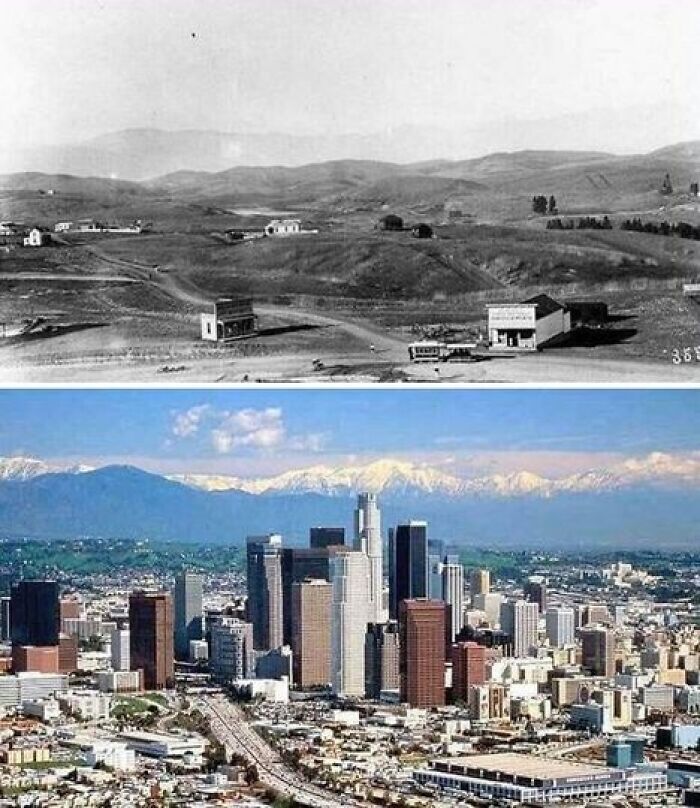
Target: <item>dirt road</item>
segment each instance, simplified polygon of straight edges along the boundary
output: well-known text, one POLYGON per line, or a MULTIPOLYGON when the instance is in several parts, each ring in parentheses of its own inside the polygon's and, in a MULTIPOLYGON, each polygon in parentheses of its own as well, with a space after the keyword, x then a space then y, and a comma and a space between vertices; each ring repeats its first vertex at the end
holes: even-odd
MULTIPOLYGON (((345 382, 401 381, 444 383, 525 383, 540 384, 635 383, 700 383, 700 363, 673 365, 669 356, 667 362, 610 359, 566 351, 546 351, 541 354, 503 358, 489 357, 482 361, 467 364, 413 365, 408 362, 406 337, 400 337, 376 325, 350 317, 284 306, 266 305, 255 306, 262 319, 279 326, 300 326, 294 342, 285 337, 260 336, 259 347, 211 351, 197 340, 197 313, 212 299, 188 279, 138 263, 104 256, 108 266, 104 276, 85 276, 85 280, 118 279, 135 281, 177 302, 180 313, 180 325, 171 327, 172 339, 159 337, 159 329, 173 320, 166 312, 131 307, 116 309, 114 322, 98 332, 70 334, 26 345, 0 348, 0 381, 11 383, 35 382, 156 383, 202 383, 256 381, 345 382), (129 330, 129 323, 142 323, 136 330, 129 330), (158 323, 152 327, 142 325, 149 320, 158 323), (106 273, 118 267, 119 276, 106 273), (307 334, 302 326, 311 326, 307 334)), ((102 250, 89 248, 96 257, 103 258, 102 250)))

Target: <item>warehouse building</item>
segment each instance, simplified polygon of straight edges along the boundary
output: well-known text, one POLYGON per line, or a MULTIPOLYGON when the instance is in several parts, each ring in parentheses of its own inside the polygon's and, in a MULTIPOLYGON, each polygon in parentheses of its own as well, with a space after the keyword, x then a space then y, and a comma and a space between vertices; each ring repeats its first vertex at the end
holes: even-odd
POLYGON ((257 318, 254 312, 251 298, 247 297, 222 298, 213 303, 210 311, 201 313, 201 340, 216 342, 226 342, 251 336, 257 333, 257 318))
POLYGON ((652 770, 616 769, 562 760, 511 753, 495 753, 433 760, 429 769, 414 770, 414 780, 424 785, 436 785, 445 791, 468 793, 487 800, 510 800, 521 803, 545 804, 567 800, 585 800, 622 795, 635 795, 662 791, 668 787, 666 773, 652 770))
POLYGON ((487 305, 489 345, 491 349, 515 351, 536 351, 554 340, 562 337, 571 331, 571 315, 567 308, 546 295, 539 295, 520 303, 504 303, 487 305))

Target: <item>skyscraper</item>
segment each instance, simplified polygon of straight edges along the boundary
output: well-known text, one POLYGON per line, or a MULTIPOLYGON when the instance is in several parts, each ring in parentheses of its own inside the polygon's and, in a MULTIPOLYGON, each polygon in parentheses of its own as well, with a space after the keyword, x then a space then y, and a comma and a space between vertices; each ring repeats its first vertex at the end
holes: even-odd
POLYGON ((365 641, 365 696, 370 699, 379 700, 382 692, 399 690, 400 683, 399 670, 399 630, 397 621, 390 621, 382 624, 372 623, 368 625, 365 641))
POLYGON ((321 686, 328 685, 331 680, 331 628, 332 584, 326 580, 313 579, 294 583, 292 587, 292 632, 291 645, 293 653, 294 682, 301 687, 321 686))
POLYGON ((127 671, 131 669, 130 662, 130 630, 123 628, 115 628, 111 633, 111 662, 113 670, 118 671, 127 671))
POLYGON ((495 627, 500 621, 503 598, 500 593, 490 592, 485 594, 477 594, 473 596, 472 601, 473 608, 484 612, 491 627, 495 627))
POLYGON ((292 602, 292 592, 294 583, 310 579, 330 581, 330 557, 340 549, 336 544, 326 547, 298 548, 283 548, 282 553, 282 602, 283 624, 283 643, 291 646, 293 629, 292 602))
POLYGON ((442 567, 444 560, 444 542, 438 539, 428 539, 428 591, 426 596, 432 599, 438 600, 442 599, 443 595, 442 567))
POLYGON ((453 700, 467 703, 469 699, 469 691, 471 687, 482 685, 486 682, 486 648, 474 642, 459 642, 452 647, 452 657, 453 669, 452 673, 453 693, 453 700))
POLYGON ((211 626, 210 669, 213 677, 218 681, 227 682, 250 678, 254 675, 255 657, 253 646, 253 628, 251 624, 234 617, 222 617, 211 626))
POLYGON ((358 503, 355 512, 355 540, 354 549, 362 551, 367 555, 369 563, 369 599, 368 618, 370 622, 382 622, 386 618, 383 602, 383 551, 381 535, 381 520, 376 495, 371 493, 361 493, 358 497, 358 503))
POLYGON ((428 708, 445 704, 445 631, 446 607, 443 602, 424 599, 405 599, 400 602, 399 611, 400 651, 400 689, 401 701, 408 703, 412 707, 428 708))
POLYGON ((473 569, 470 574, 470 592, 473 603, 475 595, 486 595, 490 593, 490 573, 488 569, 473 569))
POLYGON ((544 614, 547 608, 547 586, 543 576, 532 576, 526 582, 524 586, 524 595, 525 599, 531 602, 537 603, 541 614, 544 614))
POLYGON ((363 696, 365 687, 364 654, 365 636, 368 620, 369 592, 369 562, 367 557, 362 551, 343 551, 333 556, 331 560, 332 598, 331 655, 331 680, 333 689, 336 694, 348 696, 363 696))
POLYGON ((58 645, 60 629, 59 587, 55 581, 24 580, 12 587, 10 608, 11 630, 12 645, 45 647, 58 645))
POLYGON ((312 527, 310 530, 310 548, 325 548, 333 546, 345 546, 345 528, 341 527, 312 527))
POLYGON ((202 576, 191 572, 183 571, 175 579, 174 601, 175 639, 175 654, 177 659, 184 660, 189 660, 189 641, 202 639, 203 608, 202 585, 202 576))
POLYGON ((400 601, 408 599, 426 598, 428 594, 428 555, 427 522, 412 521, 407 524, 398 525, 393 534, 393 573, 390 582, 390 615, 393 619, 398 616, 400 601))
POLYGON ((504 602, 501 607, 501 629, 510 637, 513 656, 524 657, 530 655, 537 646, 537 634, 539 611, 538 605, 524 600, 504 602))
POLYGON ((10 616, 11 606, 11 598, 7 596, 0 597, 0 640, 4 643, 9 642, 11 638, 11 620, 10 616))
POLYGON ((282 537, 276 534, 272 534, 265 536, 247 537, 247 552, 248 620, 252 624, 254 647, 258 650, 271 650, 283 645, 283 605, 282 582, 282 537))
POLYGON ((449 612, 449 643, 453 643, 456 637, 463 628, 464 620, 464 601, 463 597, 464 581, 464 574, 462 565, 458 563, 443 563, 442 568, 442 591, 441 596, 443 601, 447 604, 449 612))
POLYGON ((130 664, 132 670, 142 670, 145 690, 160 689, 171 685, 174 677, 173 628, 173 612, 171 595, 167 593, 156 593, 134 592, 129 596, 130 664))
POLYGON ((551 646, 555 648, 560 648, 567 645, 572 645, 575 640, 575 617, 573 607, 551 607, 546 610, 546 631, 548 640, 551 646))
POLYGON ((604 627, 590 627, 582 630, 580 635, 582 643, 582 667, 590 671, 591 675, 612 678, 615 674, 615 642, 614 633, 604 627))

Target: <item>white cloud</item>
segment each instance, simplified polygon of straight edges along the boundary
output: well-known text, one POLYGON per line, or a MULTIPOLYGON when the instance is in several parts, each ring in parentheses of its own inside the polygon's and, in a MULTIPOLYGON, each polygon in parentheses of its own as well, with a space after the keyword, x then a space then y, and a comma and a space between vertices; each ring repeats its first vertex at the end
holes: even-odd
POLYGON ((191 408, 183 412, 174 413, 174 417, 172 429, 173 435, 180 438, 190 437, 194 435, 198 432, 200 424, 203 418, 211 409, 208 405, 200 405, 191 408))
POLYGON ((323 433, 289 434, 282 409, 278 407, 269 407, 264 409, 216 410, 208 405, 201 405, 173 414, 172 434, 178 438, 183 439, 206 435, 206 439, 217 454, 226 455, 239 448, 246 448, 269 452, 280 450, 319 452, 326 446, 327 434, 323 433))
POLYGON ((283 418, 282 410, 278 408, 268 408, 263 410, 246 409, 232 412, 219 413, 219 423, 211 432, 211 441, 216 452, 220 454, 227 454, 237 447, 246 446, 269 450, 279 447, 284 443, 287 436, 283 418))

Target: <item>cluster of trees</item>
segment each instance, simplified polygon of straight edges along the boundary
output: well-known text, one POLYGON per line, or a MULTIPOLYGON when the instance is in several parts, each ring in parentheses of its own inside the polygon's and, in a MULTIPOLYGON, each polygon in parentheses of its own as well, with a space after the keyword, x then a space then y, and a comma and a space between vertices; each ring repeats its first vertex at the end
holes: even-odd
POLYGON ((600 219, 593 217, 581 217, 576 222, 572 219, 563 220, 559 218, 551 220, 547 222, 547 229, 552 230, 612 230, 612 224, 607 215, 600 219))
POLYGON ((675 223, 670 223, 665 221, 659 222, 644 222, 639 218, 632 218, 624 221, 621 225, 622 230, 660 235, 665 236, 676 236, 686 239, 700 240, 700 227, 683 222, 675 223))
POLYGON ((532 204, 532 208, 533 212, 539 215, 552 215, 557 213, 557 205, 555 197, 551 195, 548 200, 547 197, 543 195, 538 195, 533 197, 532 204))

